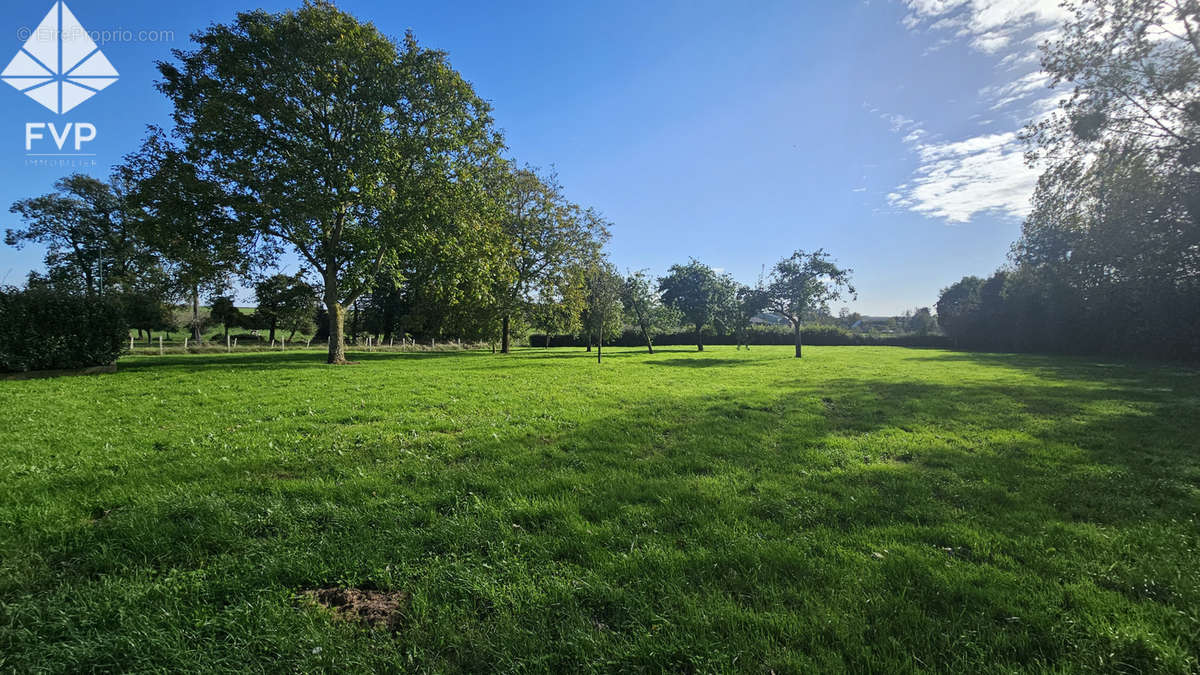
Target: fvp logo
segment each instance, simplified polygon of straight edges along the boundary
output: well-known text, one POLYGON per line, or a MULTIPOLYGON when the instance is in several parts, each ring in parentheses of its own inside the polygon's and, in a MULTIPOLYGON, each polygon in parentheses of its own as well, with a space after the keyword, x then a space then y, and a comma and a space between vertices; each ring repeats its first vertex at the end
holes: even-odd
POLYGON ((15 56, 0 74, 0 78, 10 85, 57 114, 64 114, 118 80, 118 73, 74 15, 62 1, 55 3, 15 56))

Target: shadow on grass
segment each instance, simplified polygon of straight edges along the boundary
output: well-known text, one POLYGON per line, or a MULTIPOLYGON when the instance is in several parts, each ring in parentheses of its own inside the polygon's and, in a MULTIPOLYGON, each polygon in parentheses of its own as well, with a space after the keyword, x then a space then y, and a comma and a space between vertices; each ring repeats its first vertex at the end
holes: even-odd
MULTIPOLYGON (((336 579, 365 587, 407 584, 448 630, 416 622, 397 642, 447 656, 446 670, 482 670, 490 663, 556 656, 561 670, 578 670, 602 660, 629 670, 701 671, 723 644, 738 644, 739 666, 766 672, 789 654, 853 671, 900 670, 915 649, 930 670, 963 670, 963 635, 972 635, 970 661, 999 668, 1070 669, 1098 654, 1149 672, 1195 649, 1158 615, 1190 613, 1200 598, 1186 573, 1191 553, 1177 535, 1195 513, 1200 467, 1194 440, 1200 433, 1194 405, 1163 386, 1160 374, 1121 369, 1108 379, 1067 378, 1053 386, 1037 381, 947 383, 800 379, 759 390, 600 402, 601 415, 536 427, 535 410, 507 425, 411 448, 405 438, 383 437, 330 451, 337 425, 304 440, 305 452, 275 457, 198 462, 165 453, 121 474, 46 475, 46 489, 90 496, 107 491, 127 495, 123 504, 87 504, 91 520, 30 540, 30 551, 54 571, 42 585, 73 576, 96 579, 167 569, 222 569, 230 576, 203 588, 203 601, 221 609, 246 589, 311 587, 336 579), (573 653, 548 653, 546 634, 580 645, 573 653), (1155 528, 1170 533, 1169 544, 1133 545, 1155 528), (1077 620, 1079 616, 1120 617, 1123 628, 1077 620)), ((30 622, 22 627, 60 641, 48 624, 30 622)), ((359 354, 355 358, 434 357, 415 354, 359 354)), ((690 366, 723 358, 666 359, 690 366)), ((271 355, 319 366, 309 355, 271 355)), ((590 358, 582 351, 547 358, 590 358)), ((984 364, 1020 367, 1007 358, 984 364)))
MULTIPOLYGON (((273 370, 299 368, 328 367, 326 352, 306 351, 297 351, 291 352, 258 352, 190 355, 179 354, 126 358, 118 362, 118 372, 145 372, 176 369, 240 369, 273 370)), ((348 350, 347 358, 351 363, 337 368, 349 368, 374 362, 435 359, 449 357, 460 357, 467 358, 491 356, 490 352, 481 350, 410 352, 361 352, 348 350)))
MULTIPOLYGON (((583 348, 555 348, 547 349, 539 347, 530 347, 514 351, 514 354, 526 355, 541 359, 590 359, 594 361, 597 353, 595 349, 588 351, 583 348)), ((613 347, 605 346, 603 353, 603 359, 616 358, 622 358, 642 355, 652 358, 660 353, 673 351, 678 352, 685 352, 689 350, 661 350, 656 347, 654 355, 650 355, 644 347, 637 348, 629 347, 613 347)))
POLYGON ((734 359, 710 357, 697 356, 690 358, 681 358, 659 359, 646 362, 651 365, 679 367, 704 368, 710 367, 760 364, 761 362, 748 359, 734 359))
POLYGON ((966 363, 1038 372, 1048 376, 1075 380, 1082 379, 1090 380, 1101 379, 1130 378, 1134 380, 1143 375, 1151 373, 1169 374, 1174 377, 1189 377, 1200 376, 1200 365, 1194 363, 1161 361, 1137 359, 1120 359, 1104 356, 1070 355, 1065 356, 1036 354, 955 351, 943 351, 927 358, 935 361, 966 363))

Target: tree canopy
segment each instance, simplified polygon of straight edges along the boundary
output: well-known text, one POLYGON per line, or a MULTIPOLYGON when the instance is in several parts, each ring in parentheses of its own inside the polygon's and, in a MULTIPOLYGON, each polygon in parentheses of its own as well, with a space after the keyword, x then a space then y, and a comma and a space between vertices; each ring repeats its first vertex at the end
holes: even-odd
POLYGON ((124 195, 115 182, 107 182, 85 174, 75 173, 58 180, 52 193, 15 202, 9 210, 26 221, 24 228, 6 230, 5 244, 19 248, 28 242, 46 245, 45 261, 50 277, 90 295, 97 295, 111 289, 122 290, 136 285, 137 277, 155 262, 145 247, 137 238, 126 215, 124 195))
POLYGON ((160 89, 173 103, 174 136, 201 173, 216 184, 240 222, 252 227, 269 254, 291 249, 321 278, 329 320, 329 362, 344 363, 344 309, 372 286, 381 270, 398 270, 399 251, 413 234, 450 223, 482 220, 484 200, 477 184, 477 167, 500 148, 500 139, 491 127, 490 108, 449 65, 443 52, 422 48, 410 32, 398 46, 369 25, 325 2, 308 2, 298 10, 272 14, 264 11, 240 13, 232 24, 218 24, 192 36, 197 48, 173 51, 177 63, 160 63, 160 89))
POLYGON ((566 199, 561 186, 554 175, 542 175, 532 168, 512 169, 507 163, 499 166, 493 174, 492 192, 503 208, 502 220, 504 233, 508 238, 507 258, 513 274, 500 282, 501 287, 497 294, 502 323, 501 352, 509 352, 509 327, 514 313, 535 302, 534 294, 540 291, 563 287, 572 269, 596 258, 608 237, 608 222, 594 210, 582 208, 566 199))
POLYGON ((719 274, 710 267, 693 258, 687 264, 670 266, 667 275, 659 279, 659 289, 663 303, 677 310, 686 322, 695 327, 698 352, 703 350, 703 329, 712 324, 717 315, 733 298, 735 291, 735 282, 727 275, 719 274))
POLYGON ((829 303, 847 295, 854 297, 856 292, 850 281, 851 270, 838 267, 824 250, 819 249, 810 253, 800 250, 776 263, 772 270, 766 293, 767 307, 786 318, 792 326, 795 339, 795 358, 802 358, 801 323, 807 314, 818 311, 829 313, 829 303))

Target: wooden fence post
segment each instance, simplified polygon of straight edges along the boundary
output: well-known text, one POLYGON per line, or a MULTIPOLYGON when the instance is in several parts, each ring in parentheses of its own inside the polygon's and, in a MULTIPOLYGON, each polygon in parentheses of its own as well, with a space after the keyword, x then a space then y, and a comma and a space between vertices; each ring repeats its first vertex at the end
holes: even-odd
POLYGON ((227 333, 226 337, 227 347, 227 352, 231 352, 232 350, 232 345, 230 339, 230 337, 227 333))

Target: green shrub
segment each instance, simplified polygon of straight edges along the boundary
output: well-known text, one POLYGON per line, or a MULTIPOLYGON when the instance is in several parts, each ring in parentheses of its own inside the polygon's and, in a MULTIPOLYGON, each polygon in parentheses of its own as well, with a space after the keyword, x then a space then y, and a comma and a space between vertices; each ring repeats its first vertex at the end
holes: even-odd
POLYGON ((128 339, 128 327, 119 303, 107 298, 92 298, 47 288, 20 289, 0 289, 0 372, 22 372, 38 370, 72 369, 112 364, 120 355, 128 339))

